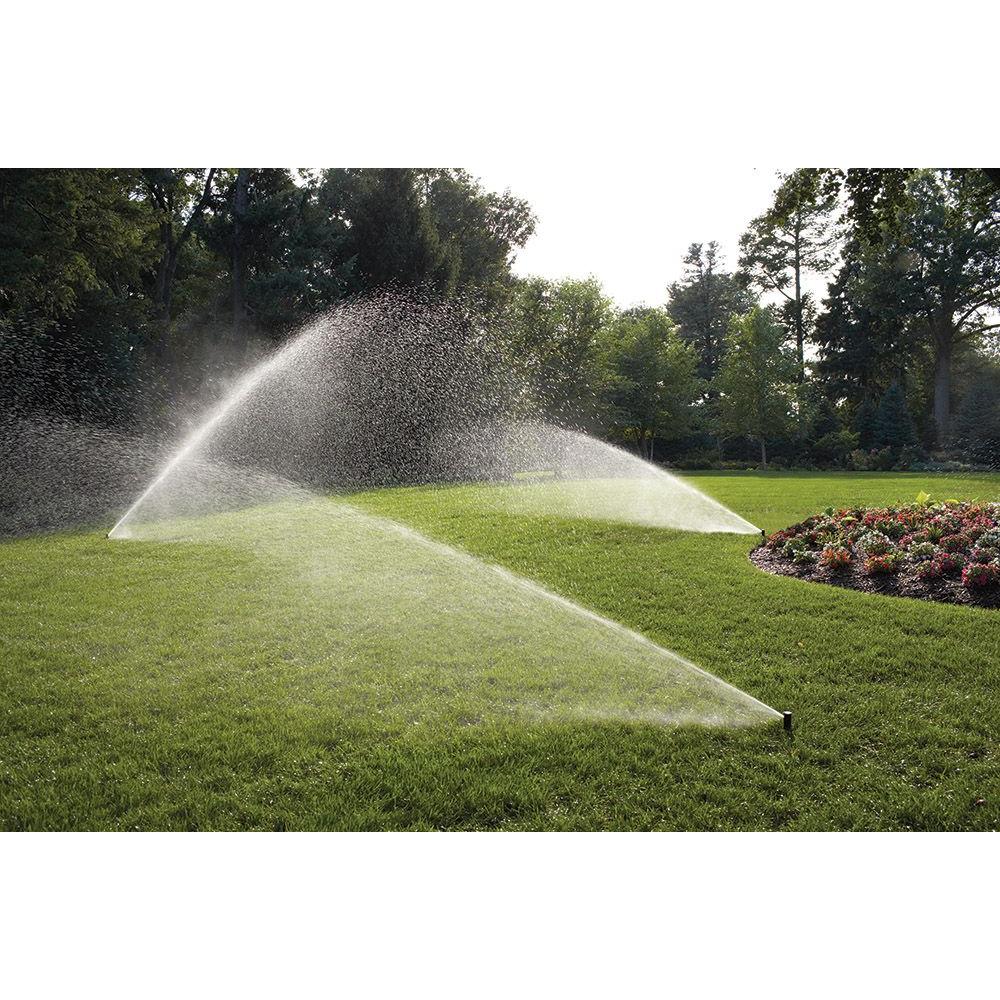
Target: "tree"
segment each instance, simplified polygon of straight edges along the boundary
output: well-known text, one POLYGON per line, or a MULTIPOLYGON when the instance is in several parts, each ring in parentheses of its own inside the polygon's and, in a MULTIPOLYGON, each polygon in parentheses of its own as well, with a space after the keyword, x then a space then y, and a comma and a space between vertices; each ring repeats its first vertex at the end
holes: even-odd
POLYGON ((818 348, 818 360, 813 370, 834 398, 846 398, 856 408, 865 400, 879 396, 914 363, 916 350, 904 315, 899 309, 896 274, 885 274, 883 268, 871 261, 878 255, 866 250, 866 244, 853 237, 845 244, 842 267, 829 287, 823 310, 815 323, 814 338, 818 348))
POLYGON ((790 325, 795 337, 800 381, 805 379, 805 357, 804 348, 808 323, 807 302, 802 285, 803 275, 809 272, 822 275, 831 269, 835 260, 834 253, 839 237, 833 218, 837 202, 837 188, 825 171, 817 169, 800 169, 782 177, 771 208, 752 222, 740 240, 739 268, 750 284, 765 292, 777 292, 785 302, 790 325))
POLYGON ((871 395, 866 395, 857 409, 854 418, 854 429, 858 436, 860 447, 865 450, 870 450, 875 444, 878 407, 871 395))
POLYGON ((455 290, 460 268, 459 256, 454 247, 441 240, 422 192, 419 171, 412 169, 370 169, 339 172, 346 177, 346 215, 350 222, 350 251, 356 258, 357 272, 367 290, 424 287, 446 296, 455 290))
POLYGON ((424 172, 427 209, 439 238, 457 264, 456 288, 474 292, 489 306, 507 298, 513 286, 511 268, 517 252, 534 232, 536 220, 527 202, 507 190, 500 194, 487 191, 466 171, 459 169, 438 169, 424 172))
POLYGON ((721 432, 730 436, 744 436, 759 443, 761 451, 761 466, 767 468, 767 442, 787 432, 792 427, 797 371, 796 358, 785 346, 785 331, 774 320, 768 311, 757 306, 746 314, 732 319, 721 370, 716 381, 720 394, 717 406, 717 419, 721 432))
POLYGON ((587 423, 595 418, 595 388, 600 382, 598 351, 599 338, 614 318, 613 306, 596 279, 551 282, 540 278, 523 280, 518 286, 512 312, 512 350, 529 370, 535 392, 544 412, 560 423, 587 423))
POLYGON ((981 371, 967 386, 952 423, 951 446, 968 459, 979 464, 995 467, 1000 463, 1000 371, 994 368, 981 371))
MULTIPOLYGON (((310 173, 271 168, 220 171, 218 203, 205 227, 204 239, 222 264, 221 274, 228 278, 228 300, 234 318, 227 334, 238 348, 253 331, 277 338, 362 288, 350 242, 350 226, 346 215, 348 196, 343 176, 330 179, 310 173)), ((219 296, 218 311, 224 309, 225 297, 219 296)))
POLYGON ((944 445, 949 439, 952 371, 957 350, 963 345, 974 344, 1000 328, 995 312, 1000 305, 1000 190, 979 170, 918 171, 908 181, 906 199, 897 211, 896 224, 884 249, 872 266, 885 285, 897 291, 897 308, 905 314, 915 333, 932 348, 934 361, 933 415, 939 444, 944 445))
POLYGON ((153 300, 156 311, 161 320, 169 320, 174 280, 182 249, 195 231, 211 201, 216 167, 204 171, 190 168, 172 169, 157 168, 142 170, 142 186, 155 212, 160 244, 160 260, 157 268, 153 300))
POLYGON ((848 200, 846 215, 851 226, 853 235, 868 242, 876 242, 881 239, 885 230, 894 226, 898 209, 905 201, 908 180, 914 171, 908 168, 850 168, 843 174, 839 171, 831 171, 830 183, 835 185, 842 179, 844 192, 848 200))
POLYGON ((917 440, 912 418, 902 387, 898 381, 893 383, 881 398, 875 415, 873 431, 873 442, 875 447, 889 447, 895 455, 905 447, 915 445, 917 440))
POLYGON ((113 295, 134 295, 142 270, 151 261, 152 249, 146 235, 149 218, 144 206, 128 196, 135 179, 130 171, 59 169, 0 169, 0 309, 5 318, 42 329, 72 316, 86 293, 100 288, 113 295))
POLYGON ((679 337, 696 348, 699 357, 698 374, 702 379, 712 380, 718 372, 730 319, 733 315, 747 311, 752 305, 749 295, 733 275, 723 270, 717 242, 705 244, 692 243, 684 260, 685 270, 682 280, 671 284, 668 289, 669 302, 667 307, 670 317, 679 325, 679 337))
POLYGON ((233 340, 240 340, 246 318, 246 229, 249 201, 248 196, 250 172, 249 168, 238 168, 232 194, 232 316, 233 340))
POLYGON ((131 406, 127 396, 136 361, 133 348, 138 344, 150 308, 143 289, 143 272, 153 265, 157 250, 149 234, 152 224, 148 206, 130 196, 137 179, 133 171, 68 169, 0 170, 0 361, 4 370, 5 414, 8 419, 40 409, 75 419, 87 418, 102 422, 130 417, 131 406))
POLYGON ((608 410, 608 423, 613 433, 637 447, 641 455, 650 462, 655 458, 655 441, 680 437, 688 430, 691 407, 699 392, 699 381, 696 376, 698 358, 693 348, 681 341, 667 313, 663 309, 637 308, 624 312, 606 333, 603 357, 607 380, 604 391, 608 410))

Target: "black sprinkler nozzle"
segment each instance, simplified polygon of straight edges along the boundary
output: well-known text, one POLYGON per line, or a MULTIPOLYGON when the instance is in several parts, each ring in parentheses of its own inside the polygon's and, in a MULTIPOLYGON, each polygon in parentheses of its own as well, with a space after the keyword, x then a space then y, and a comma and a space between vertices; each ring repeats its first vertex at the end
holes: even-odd
POLYGON ((764 529, 762 527, 761 532, 762 541, 766 541, 766 533, 764 529))
POLYGON ((792 711, 782 711, 783 727, 788 734, 792 732, 792 711))

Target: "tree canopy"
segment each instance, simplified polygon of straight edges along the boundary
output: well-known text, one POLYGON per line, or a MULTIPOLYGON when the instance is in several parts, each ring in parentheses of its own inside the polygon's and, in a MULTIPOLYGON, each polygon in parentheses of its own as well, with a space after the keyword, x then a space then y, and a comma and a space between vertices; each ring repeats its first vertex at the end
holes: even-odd
MULTIPOLYGON (((255 353, 285 338, 313 317, 355 296, 387 290, 436 299, 458 298, 471 315, 485 316, 536 404, 550 421, 600 434, 653 460, 692 465, 743 465, 756 451, 761 462, 862 468, 919 463, 997 463, 1000 437, 1000 182, 978 169, 802 168, 778 176, 771 205, 745 227, 736 271, 727 269, 718 241, 691 242, 661 306, 616 305, 594 277, 555 280, 516 274, 515 260, 537 225, 531 205, 510 191, 494 192, 461 168, 287 170, 274 168, 177 167, 132 169, 0 170, 0 358, 5 370, 5 419, 12 422, 37 412, 90 423, 173 427, 185 405, 255 353)), ((384 324, 382 349, 394 349, 392 323, 384 324)), ((472 342, 439 345, 465 358, 472 342)))

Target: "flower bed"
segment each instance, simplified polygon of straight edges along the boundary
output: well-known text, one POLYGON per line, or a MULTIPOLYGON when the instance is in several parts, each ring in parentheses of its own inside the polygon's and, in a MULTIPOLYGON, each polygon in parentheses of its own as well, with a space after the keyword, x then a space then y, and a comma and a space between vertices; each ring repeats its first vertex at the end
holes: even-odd
POLYGON ((755 566, 770 572, 869 591, 994 608, 1000 607, 1000 503, 946 501, 933 502, 923 493, 913 505, 884 508, 831 508, 770 536, 750 554, 755 566))

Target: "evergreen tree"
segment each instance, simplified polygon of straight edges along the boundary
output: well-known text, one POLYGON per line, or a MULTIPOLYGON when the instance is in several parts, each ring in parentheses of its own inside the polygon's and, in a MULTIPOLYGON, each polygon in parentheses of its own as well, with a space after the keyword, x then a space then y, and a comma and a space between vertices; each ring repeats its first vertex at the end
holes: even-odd
POLYGON ((873 442, 875 447, 888 447, 897 454, 902 448, 916 444, 917 439, 911 414, 902 388, 899 382, 894 382, 883 395, 879 403, 874 422, 873 442))
POLYGON ((367 291, 389 287, 406 288, 424 287, 446 295, 454 291, 460 270, 459 254, 454 246, 442 242, 422 193, 418 171, 410 169, 371 169, 346 172, 346 214, 350 221, 349 251, 356 259, 357 272, 367 291))
POLYGON ((854 416, 853 428, 859 439, 859 447, 867 451, 874 447, 876 435, 876 424, 878 407, 874 400, 873 396, 869 394, 864 397, 854 416))
POLYGON ((698 375, 705 380, 712 380, 719 370, 730 320, 734 315, 746 312, 752 305, 751 297, 733 274, 725 272, 717 243, 713 241, 707 244, 693 243, 684 259, 685 270, 682 280, 671 284, 668 289, 669 302, 667 308, 670 316, 679 327, 679 336, 695 348, 699 356, 698 375))
POLYGON ((952 428, 951 447, 970 462, 995 467, 1000 465, 1000 375, 994 372, 980 374, 969 385, 956 412, 952 428))
POLYGON ((839 235, 833 216, 836 206, 837 188, 825 171, 817 169, 800 169, 782 177, 771 208, 752 222, 741 238, 739 266, 747 281, 764 293, 778 293, 784 301, 786 317, 795 337, 800 382, 805 380, 805 345, 809 323, 808 301, 801 283, 806 273, 823 274, 834 266, 834 254, 839 235))
POLYGON ((830 287, 814 329, 814 340, 818 347, 819 358, 813 369, 833 396, 846 399, 858 408, 866 398, 881 395, 893 381, 901 378, 914 359, 914 347, 903 317, 899 314, 894 297, 895 278, 887 282, 878 280, 862 258, 861 244, 850 240, 844 249, 844 263, 830 287))

